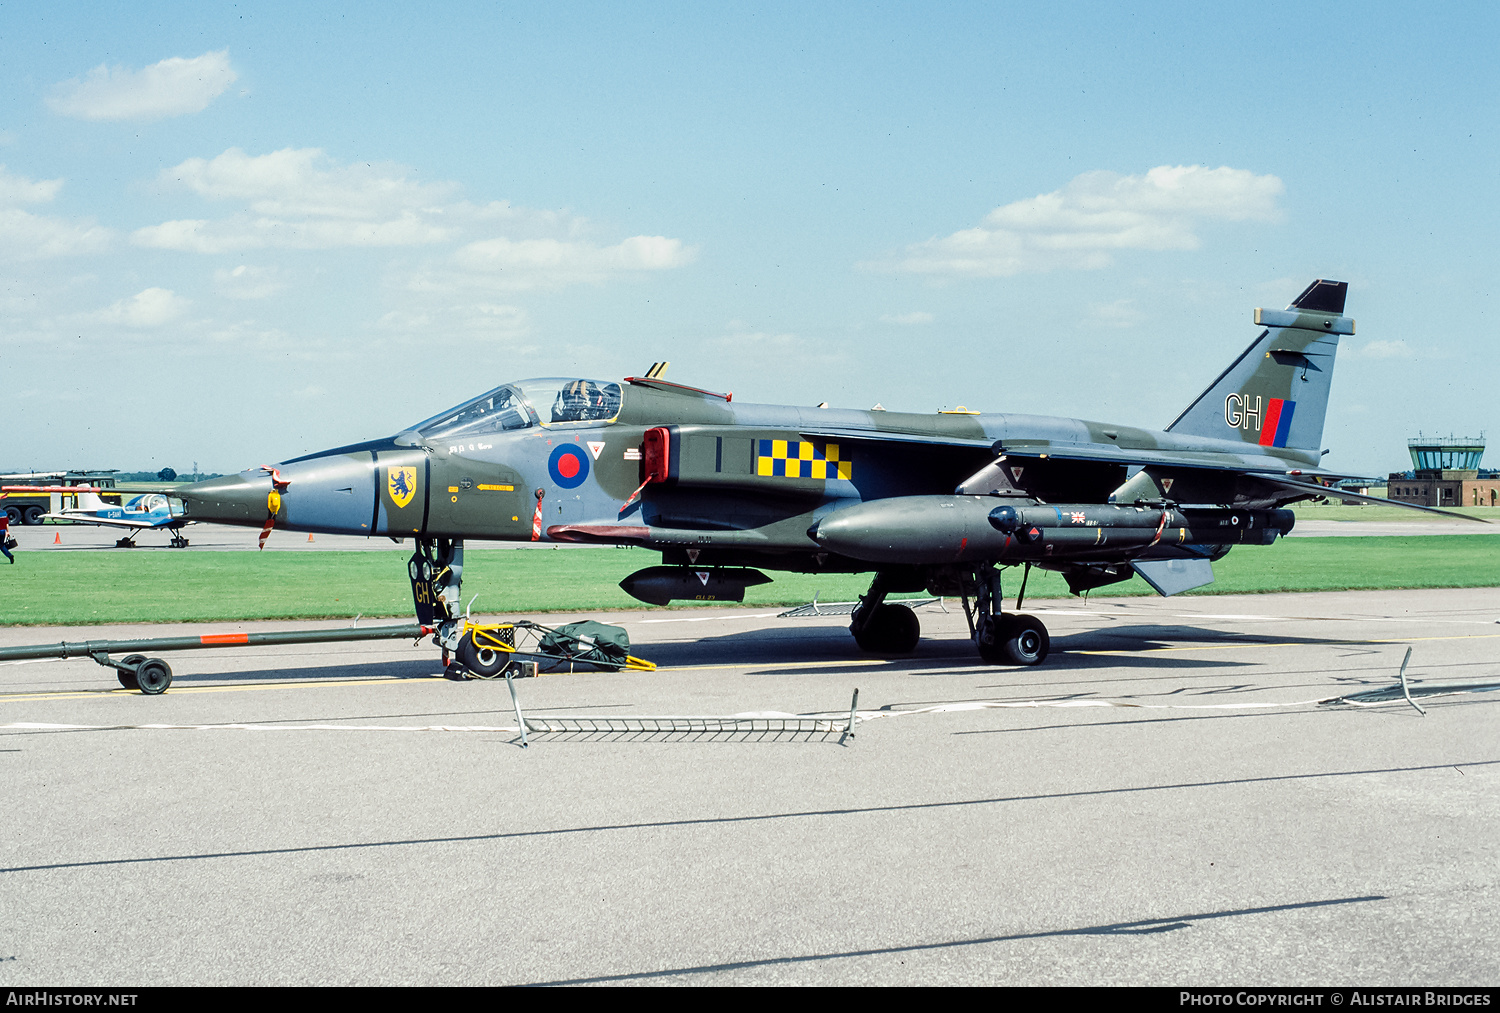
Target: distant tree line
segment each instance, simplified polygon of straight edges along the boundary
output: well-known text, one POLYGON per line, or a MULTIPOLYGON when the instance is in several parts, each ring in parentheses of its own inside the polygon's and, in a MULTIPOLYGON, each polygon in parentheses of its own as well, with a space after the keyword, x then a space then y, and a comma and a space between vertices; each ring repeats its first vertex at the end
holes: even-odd
POLYGON ((113 476, 117 482, 152 482, 156 481, 171 482, 179 480, 203 480, 222 477, 220 474, 180 475, 173 469, 168 467, 156 472, 119 472, 113 476))

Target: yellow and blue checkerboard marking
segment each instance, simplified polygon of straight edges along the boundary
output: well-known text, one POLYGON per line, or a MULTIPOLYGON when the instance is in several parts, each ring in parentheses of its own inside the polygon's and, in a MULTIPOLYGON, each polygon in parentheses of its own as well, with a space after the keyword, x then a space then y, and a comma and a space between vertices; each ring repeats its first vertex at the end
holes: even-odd
POLYGON ((827 443, 821 446, 809 441, 797 441, 762 439, 757 442, 756 474, 763 476, 821 479, 852 479, 852 461, 840 458, 839 444, 827 443))

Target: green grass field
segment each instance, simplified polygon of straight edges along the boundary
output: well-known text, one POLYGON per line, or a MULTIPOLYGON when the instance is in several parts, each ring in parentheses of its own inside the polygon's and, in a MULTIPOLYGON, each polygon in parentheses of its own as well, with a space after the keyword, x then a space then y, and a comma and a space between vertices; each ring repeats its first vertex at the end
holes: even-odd
MULTIPOLYGON (((1321 503, 1297 503, 1292 508, 1299 520, 1372 521, 1426 523, 1447 520, 1439 515, 1413 509, 1375 504, 1349 505, 1333 502, 1321 503)), ((1443 507, 1444 510, 1492 522, 1500 522, 1500 508, 1464 506, 1460 507, 1443 507)))
MULTIPOLYGON (((0 564, 0 625, 71 625, 208 620, 409 616, 412 608, 404 552, 20 552, 15 566, 0 564)), ((1325 590, 1500 586, 1500 538, 1487 535, 1440 536, 1311 538, 1284 540, 1271 547, 1239 547, 1215 565, 1217 581, 1193 595, 1325 590)), ((477 594, 476 615, 645 608, 615 585, 631 571, 658 563, 657 554, 636 549, 569 547, 560 549, 476 550, 465 555, 464 601, 477 594)), ((807 575, 770 573, 775 582, 749 589, 745 605, 766 606, 855 599, 868 586, 868 575, 807 575)), ((1029 581, 1027 598, 1063 597, 1068 592, 1060 576, 1036 570, 1029 581)), ((1100 595, 1151 594, 1139 579, 1099 590, 1100 595)), ((1019 570, 1010 570, 1007 594, 1018 588, 1019 570)))

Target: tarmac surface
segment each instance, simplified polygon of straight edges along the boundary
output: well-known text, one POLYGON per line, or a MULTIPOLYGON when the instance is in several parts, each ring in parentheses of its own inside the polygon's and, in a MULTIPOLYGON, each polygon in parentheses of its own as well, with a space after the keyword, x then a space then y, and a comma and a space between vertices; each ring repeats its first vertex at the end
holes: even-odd
MULTIPOLYGON (((1036 669, 987 667, 971 652, 961 611, 923 610, 919 650, 901 659, 858 655, 841 618, 780 619, 767 610, 614 614, 658 672, 563 672, 514 683, 527 717, 822 715, 812 730, 701 731, 532 733, 523 749, 506 683, 441 680, 433 647, 401 641, 296 648, 254 647, 172 653, 173 687, 155 698, 119 689, 112 672, 87 660, 0 663, 0 982, 7 984, 805 984, 1494 985, 1500 972, 1500 588, 1042 603, 1054 653, 1036 669), (1396 674, 1409 646, 1408 684, 1425 717, 1401 696, 1396 674), (860 720, 845 733, 855 687, 860 720)), ((0 645, 344 624, 284 622, 78 629, 0 628, 0 645)))

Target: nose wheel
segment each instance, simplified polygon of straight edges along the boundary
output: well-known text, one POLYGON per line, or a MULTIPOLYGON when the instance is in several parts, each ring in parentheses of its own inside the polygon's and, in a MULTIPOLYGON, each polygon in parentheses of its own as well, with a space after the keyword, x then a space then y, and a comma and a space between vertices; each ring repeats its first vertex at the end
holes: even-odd
POLYGON ((454 678, 461 678, 466 663, 460 640, 464 622, 460 609, 463 560, 463 541, 459 539, 417 539, 416 549, 408 564, 416 616, 421 625, 435 628, 434 642, 442 648, 445 673, 454 678))

